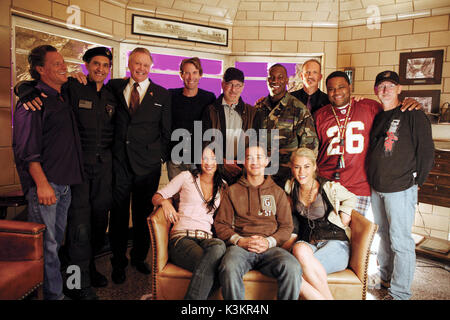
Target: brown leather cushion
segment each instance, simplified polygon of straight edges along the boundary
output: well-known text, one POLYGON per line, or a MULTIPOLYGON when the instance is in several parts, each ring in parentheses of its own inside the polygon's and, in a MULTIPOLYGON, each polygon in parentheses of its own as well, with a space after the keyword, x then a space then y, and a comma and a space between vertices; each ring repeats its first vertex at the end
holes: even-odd
POLYGON ((167 263, 167 264, 164 268, 158 275, 160 276, 178 278, 185 278, 190 279, 192 275, 192 273, 191 272, 172 263, 167 263))
POLYGON ((360 285, 362 284, 360 280, 356 275, 351 269, 347 269, 342 271, 333 273, 328 275, 327 282, 328 280, 328 284, 351 284, 360 285))
POLYGON ((45 225, 33 222, 20 221, 10 220, 0 220, 0 232, 18 233, 29 234, 37 234, 45 230, 45 225))
MULTIPOLYGON (((352 270, 347 269, 345 270, 328 275, 328 282, 331 283, 361 284, 361 282, 352 270)), ((172 263, 168 263, 164 269, 159 274, 159 276, 166 277, 178 278, 191 279, 192 273, 187 270, 180 267, 172 263)), ((272 282, 276 283, 275 279, 267 276, 256 270, 252 270, 244 275, 244 281, 255 281, 272 282)))
POLYGON ((22 297, 30 292, 43 282, 43 260, 37 260, 35 261, 17 261, 12 262, 10 261, 6 262, 0 261, 0 300, 10 300, 21 299, 22 297))
POLYGON ((12 261, 35 260, 41 259, 43 255, 43 233, 45 229, 45 225, 36 223, 5 220, 0 220, 0 241, 2 245, 2 250, 0 250, 0 261, 12 261))

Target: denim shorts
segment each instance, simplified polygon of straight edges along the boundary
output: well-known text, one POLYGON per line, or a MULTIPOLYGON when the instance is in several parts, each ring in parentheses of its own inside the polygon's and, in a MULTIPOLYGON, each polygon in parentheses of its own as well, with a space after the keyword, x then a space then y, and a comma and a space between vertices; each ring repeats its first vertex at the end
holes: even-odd
POLYGON ((349 241, 335 240, 328 240, 320 241, 314 244, 312 244, 302 240, 295 242, 298 243, 305 243, 312 249, 314 256, 322 265, 328 274, 344 270, 347 268, 349 262, 350 254, 350 246, 349 241))

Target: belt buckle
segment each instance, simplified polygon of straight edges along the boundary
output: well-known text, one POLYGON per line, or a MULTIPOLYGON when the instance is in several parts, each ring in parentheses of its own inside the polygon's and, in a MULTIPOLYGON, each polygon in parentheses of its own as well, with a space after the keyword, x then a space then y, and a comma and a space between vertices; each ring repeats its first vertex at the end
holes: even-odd
POLYGON ((194 231, 195 233, 195 238, 202 238, 201 232, 203 231, 199 230, 196 230, 194 231))

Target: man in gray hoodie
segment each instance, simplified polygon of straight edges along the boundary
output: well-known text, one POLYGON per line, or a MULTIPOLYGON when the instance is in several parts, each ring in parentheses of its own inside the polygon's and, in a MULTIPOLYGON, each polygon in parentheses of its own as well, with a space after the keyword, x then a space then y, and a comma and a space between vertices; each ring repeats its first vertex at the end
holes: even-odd
POLYGON ((242 276, 252 269, 256 269, 268 276, 276 278, 278 283, 278 292, 277 296, 278 300, 299 299, 302 272, 299 263, 289 252, 279 247, 290 238, 293 227, 291 209, 287 197, 283 190, 274 183, 270 176, 264 177, 264 169, 269 163, 264 149, 259 146, 251 146, 246 149, 244 166, 246 170, 246 175, 228 189, 223 196, 214 224, 218 238, 228 242, 229 246, 219 268, 219 277, 224 299, 241 300, 245 298, 245 290, 242 276))

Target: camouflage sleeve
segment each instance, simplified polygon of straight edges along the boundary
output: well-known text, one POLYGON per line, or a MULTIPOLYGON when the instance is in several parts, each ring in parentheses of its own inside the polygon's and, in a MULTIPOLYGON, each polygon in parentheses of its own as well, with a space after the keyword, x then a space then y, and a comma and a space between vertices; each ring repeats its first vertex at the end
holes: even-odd
POLYGON ((314 124, 314 120, 309 111, 304 113, 304 117, 300 122, 297 128, 297 136, 299 140, 298 143, 299 147, 305 147, 310 149, 314 151, 314 152, 317 157, 319 145, 319 141, 314 124))

